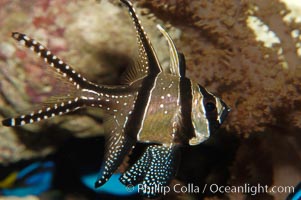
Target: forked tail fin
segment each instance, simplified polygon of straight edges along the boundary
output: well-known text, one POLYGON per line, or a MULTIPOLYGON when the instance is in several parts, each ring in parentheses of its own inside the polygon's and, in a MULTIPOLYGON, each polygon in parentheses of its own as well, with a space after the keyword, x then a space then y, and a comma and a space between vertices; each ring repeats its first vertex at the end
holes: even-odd
POLYGON ((61 98, 64 99, 52 104, 49 106, 44 106, 40 109, 33 112, 29 114, 21 115, 17 117, 4 119, 1 123, 5 126, 14 126, 23 125, 40 121, 52 117, 63 114, 68 113, 86 105, 90 105, 94 103, 94 102, 86 98, 87 99, 82 98, 82 89, 89 87, 93 89, 99 87, 88 81, 68 65, 56 56, 49 50, 41 44, 33 39, 30 38, 24 34, 16 32, 12 32, 12 37, 26 47, 32 50, 46 62, 50 67, 58 72, 59 76, 63 77, 61 81, 63 81, 62 85, 67 85, 64 83, 68 83, 68 89, 66 96, 61 98))

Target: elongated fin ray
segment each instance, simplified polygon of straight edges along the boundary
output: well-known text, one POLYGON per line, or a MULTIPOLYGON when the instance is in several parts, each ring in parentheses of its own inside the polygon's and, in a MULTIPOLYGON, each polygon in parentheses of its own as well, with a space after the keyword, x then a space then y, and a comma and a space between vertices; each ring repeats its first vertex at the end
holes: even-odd
POLYGON ((96 188, 101 186, 107 182, 108 180, 117 169, 120 165, 125 157, 130 151, 131 150, 133 145, 134 145, 134 141, 133 141, 124 134, 122 129, 117 125, 111 132, 108 137, 106 143, 105 151, 105 155, 102 167, 101 168, 99 176, 95 183, 96 188))
POLYGON ((176 48, 174 43, 169 34, 164 30, 162 26, 158 24, 157 27, 164 36, 168 42, 170 54, 170 72, 175 75, 182 77, 185 77, 186 67, 185 58, 183 53, 179 53, 176 48))
POLYGON ((121 1, 128 9, 133 21, 135 27, 137 32, 137 36, 139 48, 139 56, 141 64, 142 64, 140 69, 141 73, 146 75, 150 74, 155 75, 162 71, 162 68, 159 62, 156 54, 154 49, 145 32, 138 17, 135 12, 135 10, 131 2, 127 0, 121 0, 121 1))
POLYGON ((179 58, 177 50, 171 38, 167 32, 164 29, 161 25, 157 24, 157 27, 163 35, 167 41, 169 46, 170 58, 170 69, 171 73, 175 75, 180 76, 180 69, 179 58))
POLYGON ((59 72, 64 77, 68 78, 69 81, 78 89, 81 87, 86 87, 87 85, 91 85, 91 83, 89 82, 83 77, 68 65, 66 64, 60 59, 56 56, 51 53, 51 51, 41 44, 33 39, 30 38, 24 34, 16 32, 12 32, 12 37, 26 47, 30 49, 39 55, 44 61, 46 63, 50 65, 50 67, 55 68, 57 72, 59 72))
POLYGON ((72 101, 65 102, 61 102, 60 104, 54 104, 50 106, 31 113, 25 115, 21 115, 17 117, 4 119, 1 123, 5 126, 16 126, 23 125, 36 122, 56 116, 71 112, 80 108, 83 106, 83 101, 78 98, 76 98, 72 101))
POLYGON ((120 178, 121 183, 128 185, 130 184, 135 185, 142 181, 142 185, 148 189, 142 191, 143 195, 148 198, 154 198, 161 194, 157 193, 159 192, 158 187, 163 186, 167 186, 172 178, 176 172, 176 165, 179 158, 178 149, 171 147, 167 147, 156 145, 150 145, 147 149, 138 162, 137 162, 128 170, 123 174, 120 178))

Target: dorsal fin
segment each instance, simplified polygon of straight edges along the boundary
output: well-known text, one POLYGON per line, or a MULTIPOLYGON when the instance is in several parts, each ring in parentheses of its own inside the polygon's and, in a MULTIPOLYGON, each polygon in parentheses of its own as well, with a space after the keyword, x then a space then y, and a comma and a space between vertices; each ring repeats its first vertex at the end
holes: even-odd
POLYGON ((186 68, 185 63, 185 59, 183 54, 178 52, 175 46, 173 41, 169 35, 164 29, 161 25, 158 24, 157 27, 166 39, 168 43, 169 47, 170 57, 170 72, 175 75, 182 77, 185 77, 185 72, 186 68))
POLYGON ((123 73, 121 77, 120 83, 123 84, 130 85, 134 82, 146 76, 146 74, 142 71, 140 70, 142 66, 141 62, 139 62, 138 58, 136 58, 132 60, 131 66, 127 67, 125 71, 123 73))
POLYGON ((158 60, 156 53, 143 28, 139 19, 135 12, 135 10, 131 2, 127 0, 120 0, 128 9, 135 27, 137 34, 138 45, 139 51, 139 60, 140 64, 136 70, 140 71, 139 72, 138 74, 150 75, 156 75, 162 71, 162 68, 158 60))

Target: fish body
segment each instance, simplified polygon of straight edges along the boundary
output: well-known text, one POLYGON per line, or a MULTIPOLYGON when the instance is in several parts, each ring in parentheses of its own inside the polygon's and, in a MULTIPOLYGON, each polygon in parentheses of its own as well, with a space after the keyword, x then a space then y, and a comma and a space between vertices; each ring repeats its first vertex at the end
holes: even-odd
MULTIPOLYGON (((176 164, 179 158, 178 149, 179 145, 197 145, 209 138, 210 134, 216 130, 223 122, 229 111, 228 106, 219 98, 210 93, 203 87, 185 76, 186 65, 184 55, 178 52, 172 40, 168 34, 160 25, 156 26, 168 42, 170 54, 170 67, 168 72, 163 71, 155 52, 140 22, 130 1, 126 0, 120 0, 126 8, 127 7, 136 29, 139 52, 139 56, 134 65, 125 71, 122 80, 122 85, 111 86, 95 84, 87 80, 53 54, 41 44, 21 33, 12 33, 13 38, 32 50, 40 56, 50 67, 58 72, 71 85, 66 95, 61 101, 40 109, 29 114, 3 120, 2 124, 6 126, 22 125, 39 121, 67 113, 85 107, 93 107, 105 110, 110 116, 106 124, 106 130, 108 134, 104 160, 98 179, 95 184, 95 188, 104 185, 119 166, 125 157, 137 142, 151 143, 139 161, 120 177, 120 181, 125 184, 137 184, 141 182, 148 186, 154 186, 155 184, 166 185, 176 172, 176 164)), ((155 191, 143 194, 148 197, 154 197, 159 194, 155 191)))
MULTIPOLYGON (((137 133, 134 136, 141 142, 160 143, 168 146, 171 144, 188 144, 195 145, 200 143, 209 138, 211 132, 220 125, 222 121, 219 122, 218 115, 226 111, 225 104, 218 98, 209 93, 202 87, 196 83, 184 77, 180 77, 172 74, 160 72, 157 76, 151 79, 146 78, 145 82, 140 84, 146 84, 151 88, 148 90, 144 90, 143 86, 136 87, 133 91, 137 91, 130 94, 133 98, 131 103, 127 102, 123 105, 136 105, 139 110, 143 112, 140 119, 139 117, 134 120, 140 122, 137 133), (213 120, 209 121, 206 115, 210 112, 210 108, 206 110, 206 103, 209 102, 217 106, 217 113, 212 113, 213 117, 213 120), (136 100, 139 93, 148 93, 142 95, 147 98, 142 99, 144 103, 142 107, 141 102, 133 102, 136 100), (188 131, 184 129, 190 126, 190 130, 188 131), (190 118, 190 120, 182 120, 185 119, 190 118)), ((133 112, 134 108, 126 107, 120 107, 117 111, 124 114, 129 112, 133 112), (125 108, 125 112, 121 110, 125 108)), ((129 132, 128 135, 133 134, 129 132)), ((129 114, 127 117, 131 117, 129 114)))

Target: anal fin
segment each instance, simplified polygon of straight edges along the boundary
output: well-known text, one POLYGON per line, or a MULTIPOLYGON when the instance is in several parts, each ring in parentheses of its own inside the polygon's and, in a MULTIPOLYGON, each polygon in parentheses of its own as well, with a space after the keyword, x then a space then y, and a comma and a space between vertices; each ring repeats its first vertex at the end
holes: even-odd
POLYGON ((111 133, 111 134, 107 141, 106 140, 105 155, 104 160, 98 177, 96 182, 95 183, 95 188, 99 187, 105 184, 112 175, 118 168, 127 154, 129 153, 135 143, 135 141, 130 138, 129 138, 122 133, 124 132, 119 132, 117 128, 111 133))

